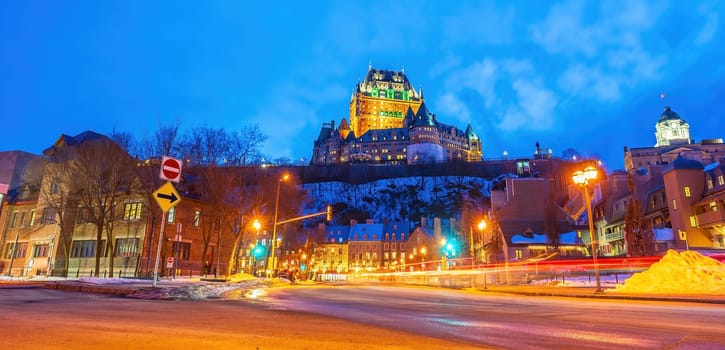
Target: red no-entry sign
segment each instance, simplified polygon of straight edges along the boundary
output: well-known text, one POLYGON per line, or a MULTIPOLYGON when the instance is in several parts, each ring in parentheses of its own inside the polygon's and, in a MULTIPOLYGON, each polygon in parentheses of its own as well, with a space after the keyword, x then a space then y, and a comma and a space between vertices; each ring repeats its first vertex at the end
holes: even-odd
POLYGON ((160 176, 161 179, 170 181, 178 183, 180 180, 181 171, 182 167, 182 162, 177 159, 165 156, 164 156, 161 163, 160 176))

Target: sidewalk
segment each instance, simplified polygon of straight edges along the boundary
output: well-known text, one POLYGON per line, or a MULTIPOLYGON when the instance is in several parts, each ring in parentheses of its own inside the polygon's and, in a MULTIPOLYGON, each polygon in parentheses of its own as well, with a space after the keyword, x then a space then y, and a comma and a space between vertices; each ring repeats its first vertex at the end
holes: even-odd
MULTIPOLYGON (((500 293, 533 296, 589 298, 620 300, 664 301, 687 302, 725 305, 725 295, 699 294, 673 294, 675 295, 621 293, 614 290, 605 288, 603 293, 595 293, 595 287, 567 287, 520 285, 511 286, 501 285, 489 285, 486 289, 480 288, 472 289, 478 292, 485 293, 500 293)), ((224 289, 226 285, 231 290, 240 284, 228 283, 213 283, 198 281, 170 281, 162 280, 158 282, 157 288, 153 288, 151 280, 141 282, 137 281, 122 283, 96 284, 72 280, 60 280, 50 282, 40 283, 44 288, 91 293, 108 294, 153 299, 157 296, 167 296, 172 295, 171 299, 176 298, 183 299, 183 293, 174 293, 174 291, 196 287, 213 286, 224 289)), ((208 299, 216 299, 216 297, 208 297, 208 299)), ((245 287, 251 287, 248 283, 245 287)))
POLYGON ((493 286, 488 286, 486 290, 478 288, 479 291, 534 296, 547 296, 604 299, 636 300, 651 301, 665 301, 688 302, 716 304, 725 304, 725 295, 701 294, 669 294, 622 293, 610 288, 604 288, 604 293, 596 293, 596 287, 561 287, 539 286, 519 285, 513 286, 495 285, 493 286))

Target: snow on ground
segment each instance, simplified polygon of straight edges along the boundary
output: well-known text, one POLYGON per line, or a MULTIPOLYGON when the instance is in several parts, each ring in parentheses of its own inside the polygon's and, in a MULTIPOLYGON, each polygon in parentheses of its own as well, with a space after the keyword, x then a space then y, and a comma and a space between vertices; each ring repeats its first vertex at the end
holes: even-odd
POLYGON ((725 264, 693 251, 687 251, 680 253, 674 250, 669 250, 665 256, 658 262, 651 265, 649 269, 635 274, 621 285, 616 286, 616 292, 637 293, 682 294, 714 294, 725 295, 725 264))
MULTIPOLYGON (((596 287, 596 282, 595 278, 592 274, 591 276, 578 276, 574 277, 572 276, 563 278, 563 280, 534 280, 530 283, 533 285, 540 285, 550 287, 596 287)), ((610 274, 602 274, 600 277, 600 285, 604 288, 613 288, 628 278, 632 276, 632 274, 616 274, 618 275, 610 274)))

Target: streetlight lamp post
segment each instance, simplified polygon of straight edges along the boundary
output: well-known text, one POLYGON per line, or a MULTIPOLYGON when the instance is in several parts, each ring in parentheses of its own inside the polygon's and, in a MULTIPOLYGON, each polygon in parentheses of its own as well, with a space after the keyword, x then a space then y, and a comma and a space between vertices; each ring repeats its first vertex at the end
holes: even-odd
POLYGON ((597 239, 595 238, 592 208, 591 203, 591 197, 589 191, 589 184, 597 178, 598 172, 594 167, 589 166, 582 170, 578 170, 573 174, 572 178, 575 183, 583 188, 587 210, 588 218, 588 222, 591 244, 591 251, 595 273, 596 283, 596 289, 595 293, 602 293, 603 291, 601 287, 600 276, 598 262, 597 239))
POLYGON ((274 252, 276 243, 278 212, 279 200, 281 183, 289 178, 289 175, 285 174, 279 180, 277 185, 275 205, 273 227, 272 239, 270 245, 268 263, 268 267, 273 274, 276 269, 275 262, 275 254, 274 252))
POLYGON ((252 273, 255 277, 256 275, 256 250, 258 242, 257 243, 259 236, 259 232, 261 228, 261 224, 257 218, 253 222, 253 226, 256 232, 254 243, 254 245, 251 250, 251 256, 250 273, 252 273))
MULTIPOLYGON (((469 229, 470 241, 470 246, 471 264, 472 270, 475 266, 476 256, 475 252, 475 248, 474 244, 475 244, 473 232, 473 228, 472 225, 469 229)), ((481 220, 477 225, 478 230, 483 234, 483 230, 485 229, 487 225, 485 221, 481 220)), ((481 239, 479 244, 483 245, 485 242, 481 239)), ((479 254, 481 250, 479 248, 479 254)))

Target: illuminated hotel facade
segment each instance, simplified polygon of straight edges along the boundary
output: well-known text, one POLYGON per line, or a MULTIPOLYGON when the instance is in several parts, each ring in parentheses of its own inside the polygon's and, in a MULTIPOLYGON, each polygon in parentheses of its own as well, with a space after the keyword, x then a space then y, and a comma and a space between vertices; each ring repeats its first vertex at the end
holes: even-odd
POLYGON ((314 144, 312 164, 338 164, 358 162, 369 162, 394 164, 428 162, 461 161, 480 161, 482 157, 482 141, 469 124, 465 130, 439 122, 436 116, 428 110, 424 100, 422 90, 416 91, 405 74, 404 69, 399 72, 369 67, 365 79, 357 84, 350 101, 349 120, 344 118, 336 125, 334 121, 323 124, 319 135, 314 144))

